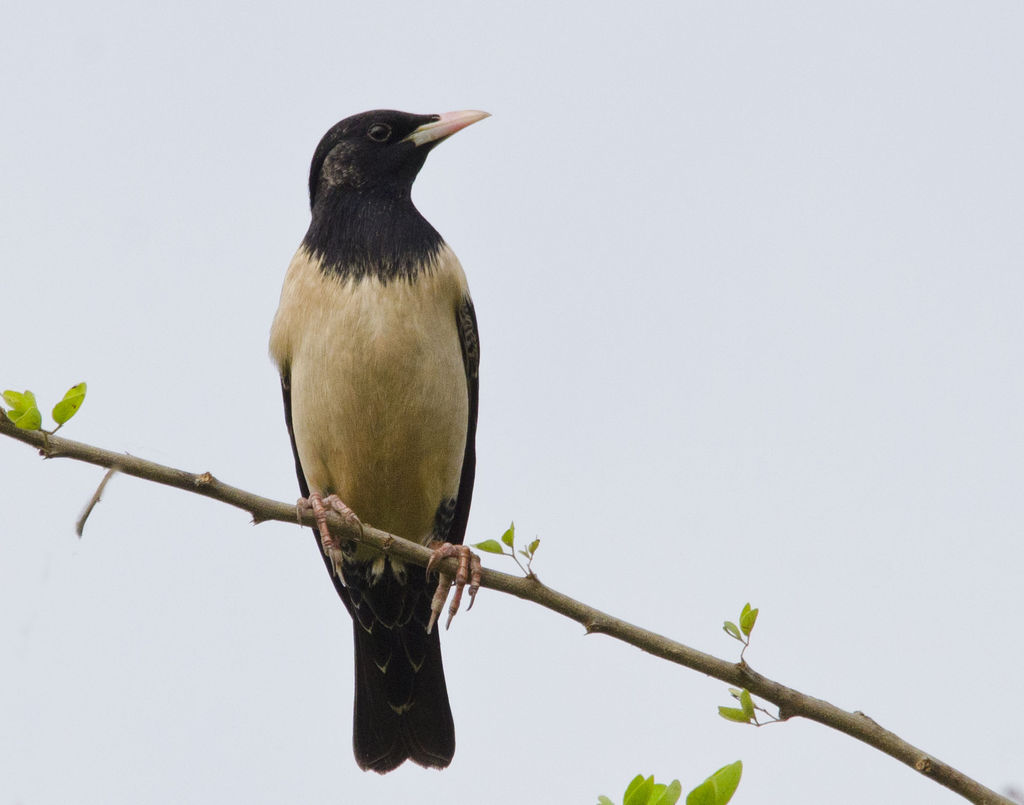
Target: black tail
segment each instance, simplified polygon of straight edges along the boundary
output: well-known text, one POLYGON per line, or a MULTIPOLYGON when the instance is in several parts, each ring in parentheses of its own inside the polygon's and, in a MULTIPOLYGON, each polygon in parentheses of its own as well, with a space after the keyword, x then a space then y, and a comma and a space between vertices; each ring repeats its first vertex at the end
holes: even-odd
POLYGON ((425 629, 430 615, 430 601, 437 583, 428 583, 423 568, 408 566, 396 576, 388 562, 382 573, 373 575, 371 562, 346 562, 342 567, 344 581, 334 574, 331 561, 321 552, 337 592, 353 620, 354 631, 355 689, 353 740, 355 758, 360 768, 387 774, 409 759, 424 767, 445 768, 451 763, 455 746, 454 727, 444 675, 438 630, 428 634, 425 629))
POLYGON ((396 768, 408 759, 424 767, 445 768, 451 763, 455 747, 454 726, 448 698, 442 663, 438 633, 426 634, 424 624, 414 617, 402 625, 389 628, 377 619, 369 632, 354 618, 355 650, 355 696, 353 742, 356 760, 361 768, 383 774, 396 768))

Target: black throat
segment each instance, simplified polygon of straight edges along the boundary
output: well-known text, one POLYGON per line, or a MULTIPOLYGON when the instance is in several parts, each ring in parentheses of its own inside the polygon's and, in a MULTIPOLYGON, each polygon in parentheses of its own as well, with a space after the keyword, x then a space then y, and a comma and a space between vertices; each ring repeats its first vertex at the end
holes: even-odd
POLYGON ((344 278, 360 279, 374 277, 383 283, 399 280, 413 281, 421 274, 430 270, 443 243, 441 236, 416 209, 408 193, 384 193, 362 192, 339 188, 332 192, 323 193, 313 207, 311 223, 302 243, 310 253, 321 261, 321 271, 344 278))

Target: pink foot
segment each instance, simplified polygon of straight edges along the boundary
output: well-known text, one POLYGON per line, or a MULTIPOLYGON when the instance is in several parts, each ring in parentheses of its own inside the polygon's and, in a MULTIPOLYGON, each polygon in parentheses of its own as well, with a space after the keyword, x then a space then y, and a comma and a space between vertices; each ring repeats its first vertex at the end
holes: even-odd
POLYGON ((341 565, 344 554, 334 537, 329 530, 326 519, 328 510, 332 511, 337 514, 349 524, 358 527, 362 533, 362 523, 353 511, 336 495, 332 494, 325 498, 317 493, 311 493, 308 499, 302 497, 297 503, 297 509, 301 511, 311 509, 315 517, 324 553, 331 561, 334 573, 339 579, 341 575, 341 565))
POLYGON ((481 562, 479 556, 475 554, 466 546, 437 541, 432 541, 427 545, 433 549, 433 553, 426 567, 426 572, 428 576, 440 560, 450 557, 458 557, 459 561, 455 578, 442 571, 438 571, 438 584, 431 603, 431 614, 427 629, 430 634, 443 608, 453 581, 455 586, 455 592, 450 606, 446 629, 450 627, 451 622, 460 607, 464 589, 469 584, 470 603, 466 610, 471 609, 481 582, 481 562))

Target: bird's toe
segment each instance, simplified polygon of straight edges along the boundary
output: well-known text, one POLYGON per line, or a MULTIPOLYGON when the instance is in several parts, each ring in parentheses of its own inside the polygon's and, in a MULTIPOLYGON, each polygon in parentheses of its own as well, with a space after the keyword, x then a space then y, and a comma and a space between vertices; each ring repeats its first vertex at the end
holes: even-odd
POLYGON ((336 495, 332 494, 324 498, 318 493, 311 493, 308 499, 300 499, 297 505, 297 510, 300 516, 304 509, 312 509, 315 517, 323 551, 326 556, 330 558, 335 575, 340 576, 341 563, 344 557, 344 553, 336 538, 331 534, 327 522, 327 515, 328 511, 335 513, 349 524, 363 530, 362 524, 357 515, 336 495))
POLYGON ((452 620, 460 609, 464 590, 469 584, 470 603, 467 610, 471 608, 480 585, 482 568, 479 556, 464 545, 456 545, 445 542, 431 542, 433 552, 427 566, 428 575, 442 559, 453 557, 458 558, 458 565, 454 577, 440 570, 437 587, 431 602, 431 614, 427 632, 431 631, 443 608, 450 589, 454 585, 455 589, 449 609, 449 615, 446 625, 446 629, 450 627, 452 620))

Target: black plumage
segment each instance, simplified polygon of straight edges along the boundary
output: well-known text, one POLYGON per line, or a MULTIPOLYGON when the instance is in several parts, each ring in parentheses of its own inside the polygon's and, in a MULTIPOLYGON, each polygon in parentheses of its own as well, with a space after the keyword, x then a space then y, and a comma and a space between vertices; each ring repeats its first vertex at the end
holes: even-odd
POLYGON ((411 280, 433 259, 443 242, 442 237, 418 211, 410 200, 412 183, 423 164, 431 145, 417 147, 410 142, 400 143, 401 137, 421 125, 431 123, 437 116, 409 115, 397 112, 379 111, 356 115, 337 124, 324 135, 313 157, 309 180, 312 220, 303 242, 312 254, 322 259, 324 269, 356 278, 372 276, 386 282, 400 277, 411 280), (363 131, 373 125, 388 125, 398 142, 374 143, 363 131), (338 182, 328 187, 323 186, 332 181, 338 182))
MULTIPOLYGON (((475 314, 459 261, 411 201, 411 186, 430 149, 449 135, 487 115, 467 112, 424 116, 381 110, 353 116, 332 127, 317 146, 310 172, 311 224, 288 272, 271 335, 271 352, 281 373, 285 415, 303 497, 338 495, 364 522, 423 543, 436 540, 463 544, 474 483, 479 351, 475 314)), ((426 767, 447 767, 454 754, 454 731, 436 630, 427 632, 434 587, 421 568, 388 561, 351 542, 339 545, 342 561, 328 555, 319 532, 315 532, 334 586, 353 619, 355 642, 354 751, 360 767, 385 773, 408 759, 426 767)))

